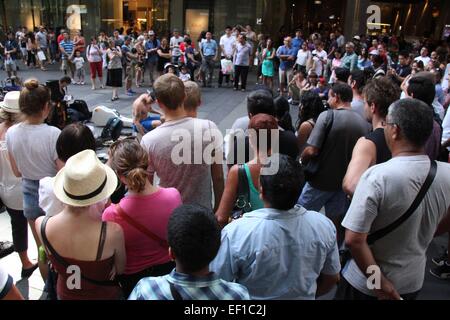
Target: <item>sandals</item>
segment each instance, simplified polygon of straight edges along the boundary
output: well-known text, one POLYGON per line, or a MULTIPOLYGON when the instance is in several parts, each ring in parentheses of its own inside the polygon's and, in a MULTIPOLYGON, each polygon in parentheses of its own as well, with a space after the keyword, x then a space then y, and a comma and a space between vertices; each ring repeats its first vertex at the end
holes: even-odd
POLYGON ((38 267, 38 265, 37 263, 35 264, 30 268, 26 269, 22 269, 21 273, 21 277, 22 279, 27 278, 29 278, 38 267))

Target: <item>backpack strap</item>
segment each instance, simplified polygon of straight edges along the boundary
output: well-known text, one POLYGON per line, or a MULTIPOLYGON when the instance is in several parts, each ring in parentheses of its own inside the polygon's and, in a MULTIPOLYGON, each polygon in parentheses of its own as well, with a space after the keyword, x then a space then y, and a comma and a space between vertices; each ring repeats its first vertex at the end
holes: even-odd
POLYGON ((236 201, 236 205, 239 209, 243 209, 244 212, 248 212, 248 210, 251 210, 249 184, 247 176, 244 165, 239 165, 238 168, 238 188, 236 201))

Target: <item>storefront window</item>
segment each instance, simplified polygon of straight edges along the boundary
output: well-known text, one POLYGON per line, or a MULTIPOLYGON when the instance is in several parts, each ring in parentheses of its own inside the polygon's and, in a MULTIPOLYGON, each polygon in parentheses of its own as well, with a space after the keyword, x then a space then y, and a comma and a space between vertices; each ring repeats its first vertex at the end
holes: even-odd
POLYGON ((158 32, 167 30, 169 25, 169 0, 103 0, 101 7, 101 24, 103 30, 110 32, 114 29, 120 28, 136 30, 147 30, 152 29, 158 32))

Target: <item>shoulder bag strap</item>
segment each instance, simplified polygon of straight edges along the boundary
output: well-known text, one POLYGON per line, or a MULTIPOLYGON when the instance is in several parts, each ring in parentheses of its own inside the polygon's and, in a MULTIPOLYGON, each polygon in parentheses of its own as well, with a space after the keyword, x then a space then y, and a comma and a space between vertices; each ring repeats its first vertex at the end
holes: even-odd
POLYGON ((117 212, 121 218, 123 218, 127 223, 135 228, 144 234, 149 238, 157 242, 160 246, 164 248, 168 248, 168 244, 167 241, 161 238, 136 221, 133 219, 128 215, 126 213, 120 205, 121 204, 117 204, 115 207, 117 212))
POLYGON ((249 185, 244 165, 239 165, 238 168, 238 189, 236 201, 236 206, 240 209, 244 209, 245 212, 250 206, 250 194, 249 185))
POLYGON ((435 178, 437 170, 437 161, 431 161, 430 169, 427 177, 418 194, 413 202, 409 208, 404 214, 391 224, 371 234, 367 238, 367 243, 370 245, 382 238, 396 229, 406 221, 416 210, 422 201, 429 189, 435 178))
MULTIPOLYGON (((56 261, 67 269, 70 265, 63 257, 61 257, 49 242, 45 231, 47 223, 50 218, 51 217, 45 217, 41 224, 41 226, 40 230, 43 242, 45 246, 50 252, 52 256, 56 259, 56 261)), ((80 275, 82 279, 96 285, 101 286, 116 286, 118 285, 117 281, 100 281, 92 279, 86 277, 81 273, 80 275)))

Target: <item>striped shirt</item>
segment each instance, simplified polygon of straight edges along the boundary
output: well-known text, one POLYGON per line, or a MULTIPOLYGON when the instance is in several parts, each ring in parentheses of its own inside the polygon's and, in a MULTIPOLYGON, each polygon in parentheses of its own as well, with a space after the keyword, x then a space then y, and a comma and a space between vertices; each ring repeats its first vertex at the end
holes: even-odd
MULTIPOLYGON (((64 40, 60 42, 60 45, 64 50, 69 57, 72 53, 74 48, 74 43, 71 41, 70 40, 67 42, 64 40)), ((64 54, 62 56, 62 60, 66 60, 66 58, 64 54)))
POLYGON ((217 275, 212 273, 204 277, 200 277, 178 273, 174 269, 170 274, 158 277, 151 277, 140 280, 129 297, 128 300, 175 300, 171 293, 170 284, 171 282, 179 294, 184 300, 249 300, 249 294, 246 288, 240 284, 229 282, 219 279, 217 275))

